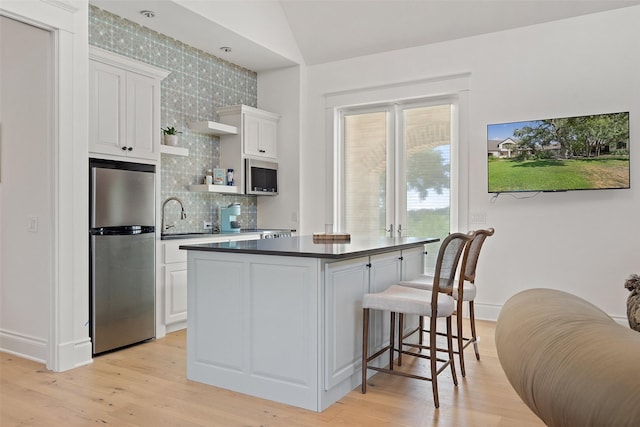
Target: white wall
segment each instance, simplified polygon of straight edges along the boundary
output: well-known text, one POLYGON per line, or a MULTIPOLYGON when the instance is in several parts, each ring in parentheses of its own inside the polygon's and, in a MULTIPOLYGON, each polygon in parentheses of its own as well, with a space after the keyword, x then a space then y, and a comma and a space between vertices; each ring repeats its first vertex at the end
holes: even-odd
POLYGON ((264 110, 276 113, 281 115, 278 127, 277 153, 279 165, 279 194, 275 196, 258 196, 257 207, 258 214, 257 221, 259 228, 299 229, 299 220, 300 186, 298 178, 300 174, 301 108, 301 92, 300 88, 303 80, 303 66, 297 66, 258 73, 258 107, 264 110))
POLYGON ((407 82, 467 72, 471 73, 468 118, 468 137, 462 139, 460 150, 469 154, 468 177, 459 183, 461 192, 469 200, 460 200, 461 218, 468 218, 470 213, 486 213, 486 224, 466 224, 466 228, 495 227, 496 235, 487 241, 478 272, 479 291, 476 316, 495 320, 503 303, 517 291, 537 287, 555 288, 574 293, 588 300, 619 320, 626 319, 625 305, 627 293, 622 284, 628 274, 640 271, 640 258, 637 247, 640 230, 638 211, 640 204, 640 56, 634 54, 636 41, 640 39, 640 6, 443 43, 308 67, 308 99, 304 143, 301 149, 301 209, 304 219, 303 234, 322 229, 328 200, 326 196, 326 177, 333 173, 324 160, 325 147, 332 141, 325 119, 325 94, 407 82), (486 124, 492 123, 610 112, 631 111, 631 189, 541 194, 533 198, 519 200, 503 195, 494 202, 487 192, 486 143, 486 124))
POLYGON ((5 17, 0 17, 1 86, 0 111, 2 154, 0 158, 2 176, 0 202, 1 217, 0 238, 2 249, 0 261, 0 347, 45 362, 48 356, 50 309, 49 304, 52 285, 53 247, 52 219, 53 209, 51 173, 52 143, 50 124, 52 115, 52 77, 53 45, 51 32, 5 17))

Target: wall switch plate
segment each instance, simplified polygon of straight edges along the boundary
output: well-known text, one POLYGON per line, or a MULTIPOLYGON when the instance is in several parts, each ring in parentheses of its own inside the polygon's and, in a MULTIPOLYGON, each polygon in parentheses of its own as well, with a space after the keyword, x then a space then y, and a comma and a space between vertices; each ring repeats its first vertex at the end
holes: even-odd
POLYGON ((37 216, 29 216, 28 219, 28 232, 30 232, 34 233, 38 232, 38 223, 39 221, 37 216))
POLYGON ((478 212, 474 213, 470 213, 470 223, 473 224, 486 224, 486 213, 484 212, 478 212))
POLYGON ((210 221, 203 221, 203 228, 206 230, 211 230, 212 228, 212 222, 210 221))

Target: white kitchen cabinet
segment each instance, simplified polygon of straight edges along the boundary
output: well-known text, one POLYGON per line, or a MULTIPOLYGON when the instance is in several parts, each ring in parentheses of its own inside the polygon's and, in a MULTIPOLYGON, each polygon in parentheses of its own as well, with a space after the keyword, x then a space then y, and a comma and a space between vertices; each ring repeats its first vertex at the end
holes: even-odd
POLYGON ((165 312, 164 319, 166 325, 170 325, 182 321, 186 321, 187 317, 187 271, 186 262, 181 263, 164 265, 165 312))
POLYGON ((249 112, 244 113, 243 131, 244 135, 243 140, 243 152, 245 156, 263 157, 271 159, 276 159, 277 155, 276 150, 277 128, 277 123, 278 119, 271 116, 266 116, 262 113, 256 114, 249 112))
POLYGON ((236 135, 222 135, 221 142, 234 144, 241 150, 241 154, 245 156, 257 158, 264 158, 272 161, 277 158, 277 127, 280 116, 277 114, 244 105, 239 105, 217 109, 216 111, 219 117, 219 121, 224 124, 237 127, 241 131, 236 135))
MULTIPOLYGON (((354 389, 361 382, 362 312, 362 297, 374 287, 382 288, 395 284, 400 278, 404 262, 403 251, 397 246, 424 248, 423 244, 404 238, 370 252, 362 246, 311 243, 311 236, 291 239, 285 245, 265 243, 254 250, 240 246, 237 251, 210 251, 188 244, 188 299, 187 379, 315 411, 322 411, 354 389), (324 254, 334 255, 325 259, 324 254)), ((385 338, 381 337, 375 342, 383 342, 385 338)), ((375 333, 372 326, 370 337, 375 333)))
POLYGON ((402 251, 402 280, 412 280, 424 273, 426 252, 424 247, 415 248, 407 249, 402 251))
MULTIPOLYGON (((325 286, 326 351, 325 356, 327 367, 325 371, 324 388, 328 390, 350 377, 360 370, 362 354, 362 298, 365 293, 381 292, 390 286, 396 284, 403 278, 410 277, 415 278, 422 271, 422 264, 418 265, 415 261, 424 262, 424 247, 398 251, 325 264, 324 274, 325 286)), ((370 341, 369 355, 388 345, 390 328, 389 313, 373 310, 370 320, 370 341)), ((405 332, 417 323, 417 317, 407 317, 405 332)))
POLYGON ((243 233, 232 235, 228 234, 211 236, 212 237, 172 240, 162 240, 160 275, 163 279, 161 295, 163 303, 161 320, 167 332, 172 332, 186 327, 187 313, 187 252, 179 249, 180 245, 188 244, 215 243, 260 239, 260 234, 243 233))
POLYGON ((280 115, 244 105, 221 108, 216 110, 220 122, 227 125, 236 127, 240 130, 237 135, 229 134, 220 136, 220 158, 221 166, 225 169, 234 168, 234 180, 241 194, 245 194, 245 159, 250 158, 266 160, 273 162, 277 161, 277 129, 280 115))
POLYGON ((160 148, 160 83, 170 72, 91 46, 89 66, 89 151, 93 157, 117 159, 124 157, 130 160, 148 162, 157 162, 160 148))

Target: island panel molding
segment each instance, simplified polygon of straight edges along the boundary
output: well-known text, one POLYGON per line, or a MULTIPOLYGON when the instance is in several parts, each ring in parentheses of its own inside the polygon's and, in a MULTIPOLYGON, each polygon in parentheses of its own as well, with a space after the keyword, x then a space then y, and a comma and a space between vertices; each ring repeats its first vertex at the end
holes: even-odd
POLYGON ((219 387, 312 410, 318 410, 318 340, 319 278, 316 273, 318 261, 311 258, 300 258, 265 256, 253 256, 249 259, 232 254, 188 251, 188 293, 187 378, 219 387), (270 280, 260 274, 268 271, 270 280))
MULTIPOLYGON (((187 340, 187 379, 319 412, 324 410, 359 385, 361 378, 362 299, 365 293, 380 291, 402 280, 409 280, 424 272, 425 244, 439 241, 435 238, 375 238, 357 237, 346 243, 313 243, 312 235, 286 238, 206 244, 186 244, 179 247, 187 250, 187 325, 189 332, 187 340)), ((389 317, 381 313, 371 321, 371 351, 376 351, 386 345, 390 331, 389 317)), ((417 316, 406 321, 406 332, 417 326, 417 316)))

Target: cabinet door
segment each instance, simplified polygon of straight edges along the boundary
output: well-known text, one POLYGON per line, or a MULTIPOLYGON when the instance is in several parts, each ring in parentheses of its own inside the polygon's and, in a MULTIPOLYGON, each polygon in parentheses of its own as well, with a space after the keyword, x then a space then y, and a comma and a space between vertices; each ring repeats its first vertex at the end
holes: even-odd
POLYGON ((125 118, 126 72, 121 69, 95 61, 89 61, 89 80, 89 111, 90 115, 89 122, 89 150, 93 152, 116 155, 122 155, 122 149, 125 145, 125 118))
POLYGON ((187 263, 168 264, 164 268, 164 284, 165 306, 164 320, 167 325, 178 322, 187 320, 187 263))
POLYGON ((272 158, 276 158, 276 151, 277 129, 277 123, 271 120, 265 119, 261 119, 260 127, 259 144, 259 150, 262 156, 272 158))
POLYGON ((156 99, 158 91, 156 87, 158 83, 155 79, 138 74, 129 72, 127 76, 126 119, 126 139, 127 155, 131 157, 135 157, 153 160, 157 159, 160 127, 155 116, 156 110, 160 104, 156 99))
POLYGON ((261 156, 260 147, 260 130, 261 120, 257 117, 251 116, 253 115, 244 114, 243 135, 242 133, 243 145, 243 150, 245 155, 261 156))
POLYGON ((277 122, 271 119, 254 116, 244 112, 243 143, 243 148, 245 156, 246 155, 272 158, 276 158, 277 122))
POLYGON ((421 274, 424 274, 425 250, 424 246, 416 248, 408 249, 402 251, 402 280, 410 280, 414 279, 421 274))
MULTIPOLYGON (((422 247, 413 248, 402 251, 402 280, 411 280, 424 273, 425 251, 425 246, 420 246, 422 247)), ((419 320, 418 316, 409 315, 411 316, 405 316, 404 329, 405 334, 414 329, 418 324, 419 320)), ((409 342, 417 342, 418 338, 416 333, 409 340, 409 342)))
POLYGON ((356 259, 325 264, 324 270, 325 286, 324 304, 325 310, 325 361, 326 365, 324 389, 328 390, 348 378, 360 369, 362 353, 362 297, 368 291, 369 279, 368 258, 356 259))
MULTIPOLYGON (((370 260, 371 268, 370 275, 369 292, 374 293, 381 292, 400 281, 402 261, 400 251, 371 256, 370 260)), ((388 344, 390 332, 390 313, 377 310, 372 310, 370 316, 370 327, 369 352, 372 354, 388 344)))

